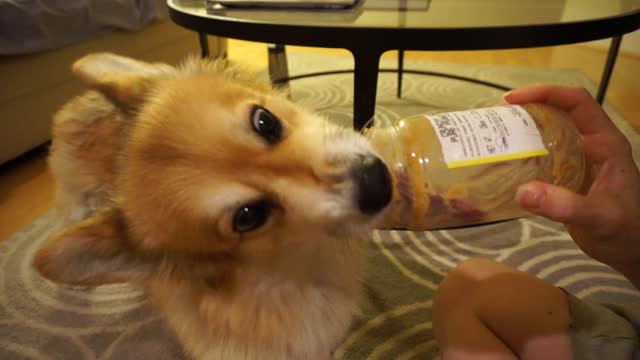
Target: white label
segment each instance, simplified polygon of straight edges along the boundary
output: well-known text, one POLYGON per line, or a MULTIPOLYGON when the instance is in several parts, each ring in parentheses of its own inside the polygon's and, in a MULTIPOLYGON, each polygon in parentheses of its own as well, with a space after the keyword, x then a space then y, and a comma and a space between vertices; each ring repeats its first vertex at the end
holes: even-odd
POLYGON ((540 133, 533 118, 519 105, 510 105, 481 109, 445 113, 426 116, 431 123, 440 141, 445 160, 449 168, 461 167, 545 155, 549 154, 542 141, 540 133))

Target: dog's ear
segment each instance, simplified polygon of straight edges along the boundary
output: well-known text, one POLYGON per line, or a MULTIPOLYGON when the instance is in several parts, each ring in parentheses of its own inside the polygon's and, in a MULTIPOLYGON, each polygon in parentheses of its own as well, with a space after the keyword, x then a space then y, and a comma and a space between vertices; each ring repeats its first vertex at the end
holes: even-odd
POLYGON ((33 263, 36 269, 45 277, 55 282, 72 285, 81 285, 92 286, 104 284, 126 282, 142 282, 150 277, 157 265, 157 261, 148 256, 142 256, 140 251, 136 250, 127 237, 128 233, 121 211, 110 209, 101 212, 86 220, 65 229, 50 239, 37 253, 33 263))
POLYGON ((94 53, 77 60, 72 67, 73 72, 89 85, 100 91, 117 104, 126 109, 132 109, 138 106, 155 81, 164 75, 170 74, 176 69, 169 65, 160 63, 148 63, 109 53, 94 53))

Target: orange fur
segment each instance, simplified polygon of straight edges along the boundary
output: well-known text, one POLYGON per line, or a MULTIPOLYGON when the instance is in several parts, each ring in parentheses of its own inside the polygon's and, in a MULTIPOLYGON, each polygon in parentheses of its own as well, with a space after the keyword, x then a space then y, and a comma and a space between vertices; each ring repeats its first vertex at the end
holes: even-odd
POLYGON ((356 186, 351 174, 358 156, 373 155, 371 147, 358 133, 338 127, 296 105, 253 75, 221 61, 192 59, 176 69, 163 64, 148 64, 110 54, 94 54, 77 61, 73 70, 95 89, 69 102, 54 118, 54 138, 49 162, 57 181, 58 206, 68 226, 55 236, 38 253, 33 265, 46 277, 62 283, 89 285, 126 281, 138 282, 149 289, 151 300, 160 307, 188 353, 199 359, 326 359, 346 331, 357 308, 364 259, 361 242, 382 215, 361 213, 354 202, 356 186), (274 204, 266 223, 253 231, 239 234, 232 225, 236 209, 260 197, 274 204), (266 143, 251 127, 251 107, 257 104, 269 110, 282 122, 282 140, 275 145, 266 143))

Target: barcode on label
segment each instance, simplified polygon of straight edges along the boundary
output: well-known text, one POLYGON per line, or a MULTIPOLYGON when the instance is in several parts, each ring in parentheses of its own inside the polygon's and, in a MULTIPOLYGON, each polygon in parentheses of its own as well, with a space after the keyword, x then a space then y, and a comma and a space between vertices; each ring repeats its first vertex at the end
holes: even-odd
POLYGON ((447 139, 450 142, 455 143, 459 142, 458 134, 451 118, 448 114, 442 114, 445 115, 432 121, 438 133, 441 140, 447 139))
POLYGON ((433 127, 440 142, 447 166, 451 168, 503 161, 543 155, 548 154, 539 131, 533 119, 521 106, 502 106, 497 107, 439 114, 427 116, 433 127))

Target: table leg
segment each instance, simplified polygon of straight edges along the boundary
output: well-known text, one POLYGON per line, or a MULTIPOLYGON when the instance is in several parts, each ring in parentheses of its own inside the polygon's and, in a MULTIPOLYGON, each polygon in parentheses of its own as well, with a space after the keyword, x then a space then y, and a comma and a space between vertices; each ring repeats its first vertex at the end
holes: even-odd
POLYGON ((288 67, 288 62, 286 54, 286 50, 285 45, 279 44, 268 44, 268 69, 270 78, 272 82, 276 83, 280 86, 284 87, 288 87, 288 80, 289 76, 288 67))
POLYGON ((199 37, 199 41, 201 50, 201 57, 205 58, 210 56, 210 54, 208 41, 207 36, 207 34, 202 32, 198 32, 199 37))
POLYGON ((373 50, 362 50, 360 51, 352 51, 355 60, 354 77, 354 91, 353 95, 354 101, 354 128, 357 130, 362 130, 370 119, 372 119, 375 113, 375 109, 379 63, 382 52, 373 50))
POLYGON ((596 98, 599 103, 603 104, 605 96, 615 64, 619 50, 623 35, 619 35, 612 38, 612 41, 610 45, 607 58, 604 69, 599 86, 598 91, 596 98))
POLYGON ((404 62, 404 50, 399 50, 398 53, 398 63, 397 84, 397 98, 401 98, 402 94, 402 82, 403 78, 404 62))

